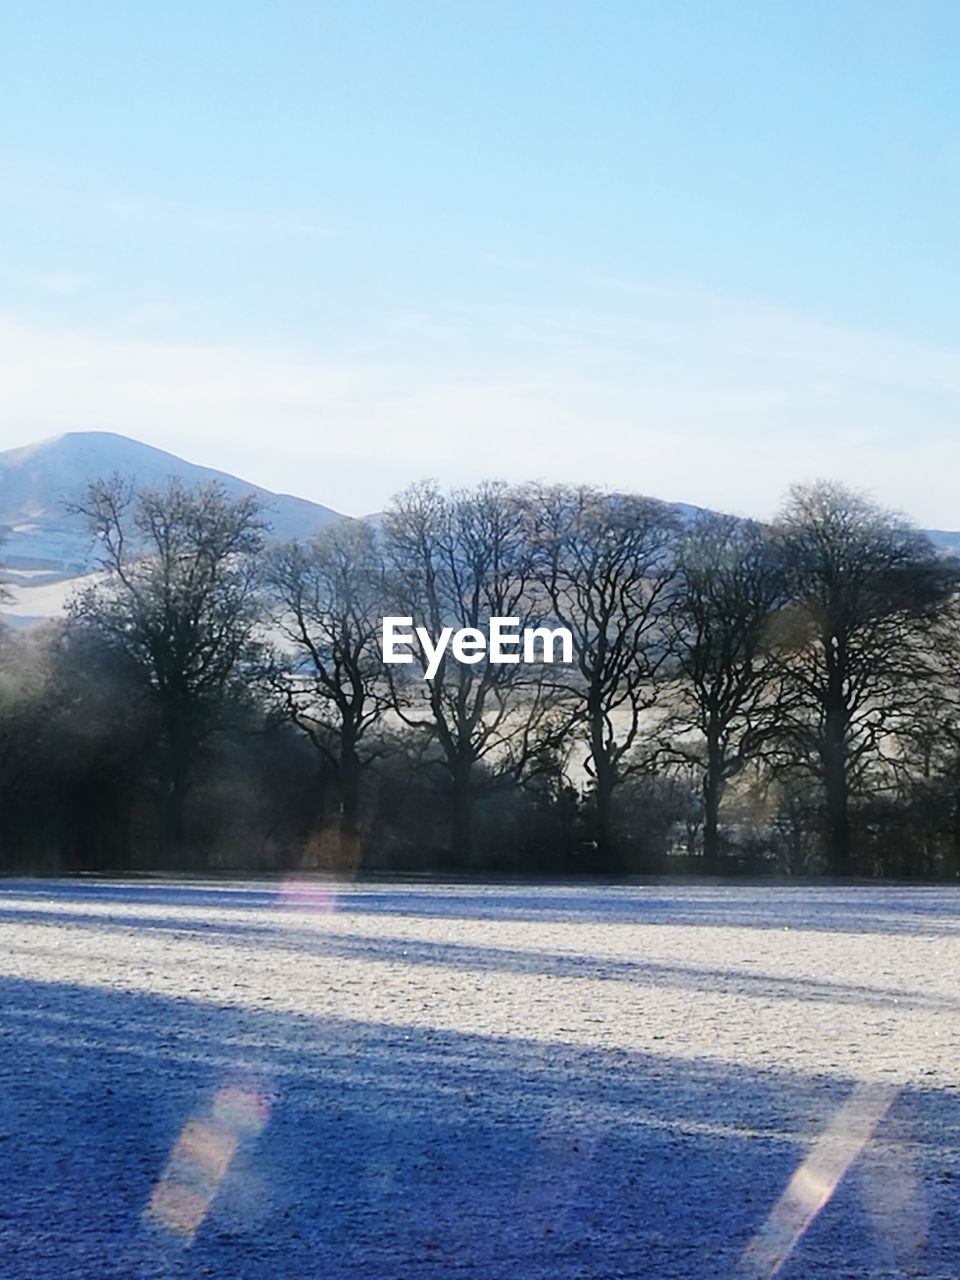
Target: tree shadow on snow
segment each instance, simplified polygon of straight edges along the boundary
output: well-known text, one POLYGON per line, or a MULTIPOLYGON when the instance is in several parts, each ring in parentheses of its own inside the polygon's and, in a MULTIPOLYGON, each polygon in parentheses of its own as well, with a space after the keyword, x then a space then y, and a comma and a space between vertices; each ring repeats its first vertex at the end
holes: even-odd
POLYGON ((78 902, 215 909, 264 910, 295 905, 312 894, 333 900, 338 911, 351 914, 504 921, 624 923, 673 926, 720 927, 905 935, 960 934, 960 886, 927 886, 867 884, 638 884, 558 884, 553 882, 512 885, 489 883, 467 887, 447 884, 353 883, 294 876, 272 881, 154 881, 0 880, 0 900, 32 898, 39 903, 78 902))
MULTIPOLYGON (((286 1015, 83 986, 0 979, 0 1162, 0 1273, 5 1279, 142 1277, 399 1280, 571 1280, 575 1278, 736 1276, 739 1258, 809 1149, 850 1095, 852 1083, 510 1038, 286 1015)), ((960 1273, 956 1099, 946 1092, 902 1092, 783 1270, 784 1278, 960 1273)))

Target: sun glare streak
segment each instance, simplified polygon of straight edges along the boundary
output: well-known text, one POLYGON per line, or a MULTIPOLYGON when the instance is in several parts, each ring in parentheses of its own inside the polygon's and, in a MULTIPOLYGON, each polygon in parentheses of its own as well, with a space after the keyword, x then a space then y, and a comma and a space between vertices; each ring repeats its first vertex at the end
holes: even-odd
POLYGON ((866 1146, 897 1095, 898 1087, 862 1082, 854 1088, 808 1156, 792 1176, 781 1196, 743 1254, 740 1274, 753 1280, 766 1280, 779 1272, 815 1219, 831 1198, 844 1175, 866 1146))
MULTIPOLYGON (((266 1127, 270 1111, 270 1099, 263 1090, 247 1084, 227 1083, 218 1089, 208 1110, 191 1116, 182 1129, 142 1216, 143 1223, 158 1229, 188 1248, 206 1219, 243 1138, 257 1136, 266 1127)), ((332 889, 312 879, 293 875, 285 877, 280 884, 276 902, 278 907, 326 914, 336 910, 337 895, 332 889)))
POLYGON ((193 1115, 183 1127, 143 1215, 144 1223, 160 1228, 186 1246, 190 1245, 206 1217, 235 1156, 242 1137, 259 1135, 267 1123, 270 1107, 269 1100, 262 1091, 244 1085, 229 1084, 218 1089, 208 1113, 193 1115))

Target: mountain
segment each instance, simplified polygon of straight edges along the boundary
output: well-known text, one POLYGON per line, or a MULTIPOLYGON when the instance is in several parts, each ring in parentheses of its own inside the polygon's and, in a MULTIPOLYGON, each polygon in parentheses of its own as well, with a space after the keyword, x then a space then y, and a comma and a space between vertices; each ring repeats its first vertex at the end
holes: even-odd
POLYGON ((92 568, 91 541, 81 518, 67 513, 64 503, 80 498, 89 482, 115 473, 142 486, 160 484, 173 475, 189 486, 215 481, 220 483, 232 498, 252 491, 261 497, 276 538, 284 540, 309 536, 322 526, 342 517, 330 508, 297 497, 276 494, 234 476, 188 462, 162 450, 111 432, 73 432, 0 453, 0 532, 3 562, 10 570, 72 576, 92 568))
MULTIPOLYGON (((95 568, 93 545, 81 518, 68 514, 63 504, 81 497, 89 481, 117 474, 140 485, 157 485, 174 475, 187 486, 218 481, 231 497, 253 492, 260 497, 277 539, 307 538, 328 523, 345 517, 329 508, 294 496, 275 493, 224 472, 192 464, 172 454, 112 432, 71 432, 0 453, 0 560, 12 599, 2 605, 1 617, 10 624, 21 625, 60 614, 77 578, 95 568)), ((960 555, 960 532, 932 530, 927 535, 943 553, 960 555)), ((677 502, 675 507, 687 521, 701 509, 677 502)), ((366 518, 378 526, 379 514, 366 518)))
POLYGON ((926 530, 926 535, 938 550, 954 556, 960 556, 960 532, 936 530, 926 530))
POLYGON ((95 568, 94 546, 82 518, 66 512, 65 503, 81 498, 89 481, 117 474, 141 486, 161 484, 173 475, 188 486, 217 481, 233 498, 252 491, 261 498, 276 539, 306 538, 341 515, 330 508, 294 496, 277 494, 227 473, 193 464, 172 454, 112 432, 70 432, 23 447, 0 452, 0 559, 14 599, 2 609, 7 621, 21 624, 60 613, 75 578, 95 568))

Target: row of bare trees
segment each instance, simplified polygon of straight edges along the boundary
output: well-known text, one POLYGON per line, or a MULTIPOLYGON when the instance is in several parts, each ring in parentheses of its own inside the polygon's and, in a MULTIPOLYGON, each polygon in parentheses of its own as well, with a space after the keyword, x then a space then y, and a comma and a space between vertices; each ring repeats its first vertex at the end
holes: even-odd
POLYGON ((115 478, 92 485, 80 507, 100 548, 103 572, 74 602, 66 631, 113 656, 133 703, 149 707, 154 738, 151 754, 168 858, 189 861, 191 792, 202 775, 211 743, 233 734, 241 759, 243 734, 297 730, 336 804, 336 846, 348 866, 371 853, 370 793, 401 755, 434 831, 446 830, 447 856, 469 866, 475 858, 477 808, 533 796, 530 822, 543 823, 550 807, 576 826, 585 870, 655 870, 652 850, 637 849, 636 832, 649 830, 641 810, 685 791, 696 801, 674 811, 698 866, 715 873, 729 866, 747 828, 793 869, 816 864, 839 876, 891 865, 871 859, 882 814, 910 812, 904 866, 928 872, 960 867, 960 645, 956 623, 957 566, 903 520, 844 487, 827 483, 795 488, 776 520, 766 525, 705 512, 691 517, 653 499, 580 487, 489 484, 450 494, 424 483, 401 493, 378 524, 343 520, 308 542, 276 545, 254 497, 232 500, 215 486, 190 491, 177 484, 139 493, 115 478), (379 649, 383 616, 408 615, 435 635, 444 627, 486 629, 492 617, 516 618, 518 627, 567 627, 574 640, 570 663, 464 663, 445 653, 432 680, 425 680, 426 654, 407 666, 385 666, 379 649))

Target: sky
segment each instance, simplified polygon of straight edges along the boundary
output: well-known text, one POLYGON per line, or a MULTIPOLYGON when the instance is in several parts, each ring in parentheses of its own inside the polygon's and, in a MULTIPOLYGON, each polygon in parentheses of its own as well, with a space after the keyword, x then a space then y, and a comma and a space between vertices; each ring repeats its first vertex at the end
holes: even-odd
POLYGON ((802 4, 716 0, 343 0, 167 0, 163 5, 117 0, 0 0, 0 449, 70 430, 116 430, 188 458, 356 515, 382 508, 394 492, 425 476, 455 486, 493 477, 588 482, 760 516, 772 514, 790 483, 827 475, 855 485, 928 527, 960 529, 960 75, 960 4, 930 0, 807 0, 802 4))

